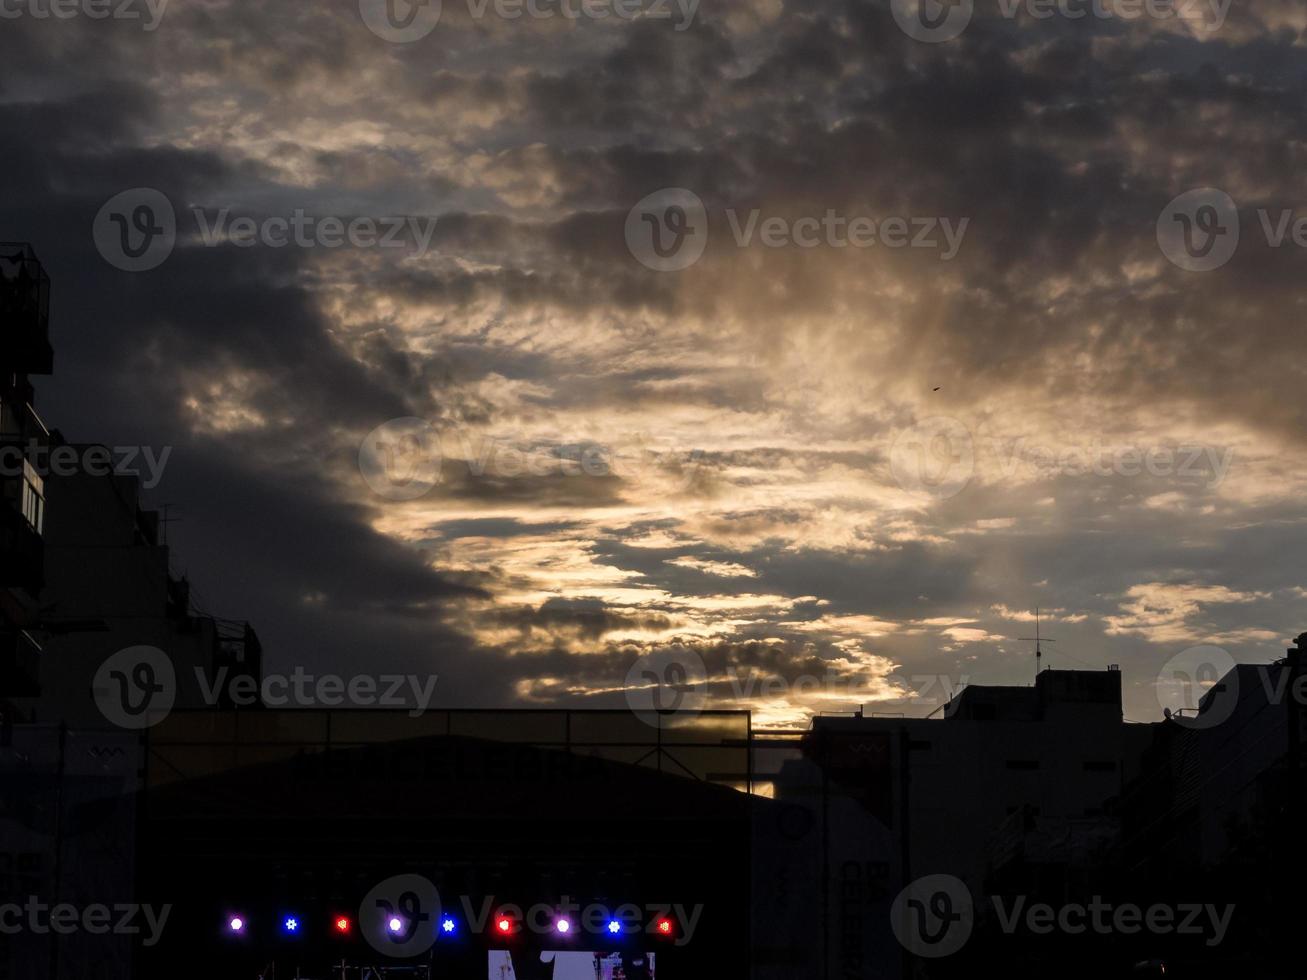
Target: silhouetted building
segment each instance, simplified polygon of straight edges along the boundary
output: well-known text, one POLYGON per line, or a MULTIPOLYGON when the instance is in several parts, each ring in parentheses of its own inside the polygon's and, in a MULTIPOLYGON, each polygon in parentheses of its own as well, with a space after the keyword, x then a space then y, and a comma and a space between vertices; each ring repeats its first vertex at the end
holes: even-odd
MULTIPOLYGON (((111 448, 93 444, 72 444, 47 428, 34 409, 31 376, 53 373, 53 354, 49 340, 50 280, 29 244, 0 244, 0 720, 6 727, 20 721, 98 729, 108 724, 93 698, 92 681, 102 661, 122 648, 144 645, 158 647, 171 659, 178 679, 177 706, 199 707, 221 671, 228 682, 261 676, 261 646, 249 623, 221 620, 194 611, 188 582, 170 573, 168 547, 160 539, 159 513, 141 506, 138 477, 120 470, 111 448)), ((216 706, 228 705, 227 685, 219 692, 216 706)))
MULTIPOLYGON (((50 282, 30 245, 0 245, 0 907, 69 903, 77 908, 131 902, 135 891, 136 804, 144 761, 141 734, 115 725, 95 697, 95 677, 105 660, 126 647, 157 647, 176 675, 175 703, 201 707, 206 688, 215 707, 230 706, 229 685, 240 678, 257 679, 262 671, 258 638, 248 623, 223 621, 195 612, 187 582, 169 572, 168 548, 159 540, 159 515, 140 504, 137 477, 116 472, 108 447, 69 444, 35 412, 31 376, 52 373, 53 357, 49 339, 50 282)), ((0 939, 0 979, 133 980, 133 939, 130 935, 59 934, 28 928, 0 939)))
POLYGON ((48 337, 50 281, 30 245, 3 242, 0 246, 0 726, 13 724, 11 697, 36 695, 41 647, 37 640, 38 598, 44 579, 43 531, 45 504, 44 482, 28 460, 28 446, 48 445, 49 433, 33 407, 34 395, 29 376, 52 373, 53 355, 48 337))
MULTIPOLYGON (((1116 803, 1127 780, 1135 773, 1151 727, 1123 721, 1119 670, 1102 671, 1043 670, 1032 687, 968 686, 947 703, 940 718, 817 717, 803 747, 806 761, 787 764, 776 781, 776 799, 810 806, 823 829, 822 865, 828 872, 821 893, 824 911, 811 924, 822 937, 822 953, 806 966, 833 977, 855 964, 863 978, 900 978, 912 964, 891 930, 891 903, 908 882, 930 875, 953 875, 977 897, 1005 887, 1019 887, 1025 895, 1077 877, 1093 878, 1102 871, 1101 859, 1119 838, 1116 803)), ((983 930, 983 906, 980 902, 978 927, 983 930)))
MULTIPOLYGON (((117 652, 133 646, 152 646, 167 654, 176 676, 175 705, 181 708, 230 707, 230 684, 241 677, 260 679, 262 670, 261 646, 256 633, 247 622, 222 620, 195 610, 188 581, 171 573, 169 547, 161 541, 159 512, 141 506, 136 475, 71 468, 66 472, 52 472, 45 483, 52 514, 45 533, 46 583, 41 599, 46 661, 58 667, 43 675, 40 697, 16 701, 26 720, 45 724, 62 722, 77 728, 102 728, 107 724, 94 692, 94 680, 101 663, 117 652)), ((69 445, 73 458, 86 459, 99 448, 107 459, 108 447, 69 445)))
POLYGON ((1301 889, 1307 867, 1299 842, 1303 831, 1305 779, 1301 752, 1307 732, 1307 634, 1301 634, 1282 660, 1264 665, 1238 664, 1208 689, 1195 715, 1176 715, 1150 729, 1154 737, 1145 754, 1141 772, 1130 786, 1122 808, 1124 825, 1119 858, 1125 878, 1137 889, 1158 895, 1183 894, 1189 899, 1235 904, 1239 911, 1221 952, 1226 963, 1244 964, 1259 976, 1300 976, 1299 959, 1288 940, 1301 919, 1301 889))

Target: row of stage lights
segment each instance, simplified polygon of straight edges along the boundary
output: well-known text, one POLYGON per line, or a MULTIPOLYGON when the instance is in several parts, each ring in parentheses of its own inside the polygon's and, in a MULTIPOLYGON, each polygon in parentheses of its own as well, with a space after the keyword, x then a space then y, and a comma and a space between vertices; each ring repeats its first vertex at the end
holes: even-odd
MULTIPOLYGON (((226 931, 233 936, 245 936, 249 930, 249 921, 244 915, 232 914, 226 920, 226 931)), ((281 932, 288 937, 294 937, 303 933, 303 919, 294 915, 287 915, 281 921, 281 932)), ((349 936, 354 930, 353 920, 347 916, 342 915, 333 917, 331 924, 333 931, 341 937, 349 936)), ((506 916, 498 916, 495 921, 496 934, 507 937, 514 933, 514 922, 506 916)), ((454 918, 445 915, 439 922, 439 933, 451 937, 458 932, 458 925, 454 918)), ((403 933, 408 923, 399 916, 391 916, 386 923, 386 928, 392 933, 398 935, 403 933)), ((561 935, 571 934, 573 928, 571 920, 566 917, 560 917, 554 921, 554 930, 561 935)), ((664 917, 655 924, 655 930, 660 936, 669 937, 673 934, 673 923, 664 917)), ((611 935, 616 936, 622 934, 623 926, 619 920, 613 919, 606 924, 606 931, 611 935)))

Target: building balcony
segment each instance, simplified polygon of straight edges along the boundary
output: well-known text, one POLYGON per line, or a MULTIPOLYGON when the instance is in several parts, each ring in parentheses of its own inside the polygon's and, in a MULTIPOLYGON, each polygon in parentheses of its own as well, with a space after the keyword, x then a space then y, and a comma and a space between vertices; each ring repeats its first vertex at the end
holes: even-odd
POLYGON ((44 548, 41 536, 23 515, 18 502, 5 499, 0 501, 0 587, 22 588, 35 597, 40 591, 44 582, 44 548))
POLYGON ((53 354, 48 332, 50 281, 30 245, 19 243, 0 243, 0 373, 34 374, 47 375, 53 372, 53 354))
POLYGON ((24 629, 0 629, 0 698, 17 698, 36 697, 40 695, 39 678, 39 665, 41 648, 24 629))

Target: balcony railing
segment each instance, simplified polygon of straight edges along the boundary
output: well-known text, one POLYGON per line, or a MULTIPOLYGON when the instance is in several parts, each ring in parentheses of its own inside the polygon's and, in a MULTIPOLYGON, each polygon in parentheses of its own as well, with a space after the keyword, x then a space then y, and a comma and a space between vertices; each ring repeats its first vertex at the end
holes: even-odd
POLYGON ((50 433, 40 416, 30 403, 0 398, 0 444, 11 444, 26 445, 33 442, 41 446, 49 445, 50 433))
POLYGON ((48 335, 50 281, 30 245, 22 243, 0 243, 0 368, 23 374, 50 374, 53 370, 53 354, 48 335))

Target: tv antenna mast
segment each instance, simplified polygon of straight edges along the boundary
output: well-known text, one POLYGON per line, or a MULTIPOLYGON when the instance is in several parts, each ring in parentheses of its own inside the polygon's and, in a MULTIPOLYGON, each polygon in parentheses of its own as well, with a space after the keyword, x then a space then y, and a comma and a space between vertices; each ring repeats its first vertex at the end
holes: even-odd
POLYGON ((1042 663, 1042 642, 1057 642, 1049 638, 1042 637, 1040 611, 1039 606, 1036 609, 1036 637, 1022 637, 1018 639, 1021 641, 1036 643, 1036 680, 1040 671, 1042 663))

